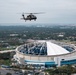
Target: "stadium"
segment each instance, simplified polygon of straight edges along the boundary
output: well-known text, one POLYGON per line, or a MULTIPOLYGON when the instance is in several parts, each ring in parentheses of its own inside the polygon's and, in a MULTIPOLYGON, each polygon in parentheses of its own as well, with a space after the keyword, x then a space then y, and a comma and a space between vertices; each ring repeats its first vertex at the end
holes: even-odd
POLYGON ((16 54, 14 55, 14 59, 16 62, 16 64, 25 65, 31 65, 35 67, 47 67, 45 68, 58 66, 67 65, 75 65, 76 63, 76 54, 75 45, 71 44, 70 44, 59 42, 52 40, 34 40, 27 43, 28 44, 21 45, 16 48, 16 54))

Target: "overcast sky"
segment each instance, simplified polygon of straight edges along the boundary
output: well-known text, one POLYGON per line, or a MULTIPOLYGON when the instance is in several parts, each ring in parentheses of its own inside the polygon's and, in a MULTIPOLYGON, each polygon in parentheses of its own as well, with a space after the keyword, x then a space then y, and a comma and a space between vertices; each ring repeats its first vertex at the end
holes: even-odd
POLYGON ((65 24, 63 23, 68 24, 76 24, 76 0, 0 0, 0 23, 26 23, 22 20, 19 19, 22 17, 21 14, 16 14, 18 13, 27 12, 25 13, 34 12, 45 12, 45 14, 38 14, 36 15, 38 18, 36 22, 34 21, 27 21, 27 23, 54 23, 54 24, 58 23, 65 24))

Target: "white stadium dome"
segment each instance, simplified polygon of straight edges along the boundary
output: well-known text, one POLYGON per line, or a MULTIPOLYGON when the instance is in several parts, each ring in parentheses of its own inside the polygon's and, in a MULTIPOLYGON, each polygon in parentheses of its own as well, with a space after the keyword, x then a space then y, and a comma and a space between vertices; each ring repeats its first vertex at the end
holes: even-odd
POLYGON ((19 50, 21 52, 25 54, 38 55, 48 55, 46 56, 57 55, 65 54, 69 53, 69 51, 62 47, 58 45, 53 43, 50 41, 35 41, 24 45, 24 48, 19 50))

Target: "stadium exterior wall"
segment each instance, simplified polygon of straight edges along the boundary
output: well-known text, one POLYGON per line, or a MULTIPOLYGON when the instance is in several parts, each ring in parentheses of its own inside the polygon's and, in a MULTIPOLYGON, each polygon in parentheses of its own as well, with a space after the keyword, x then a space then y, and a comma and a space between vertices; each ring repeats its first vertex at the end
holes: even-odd
POLYGON ((18 51, 20 48, 21 50, 22 45, 16 48, 16 54, 14 55, 14 59, 17 60, 18 63, 21 64, 26 65, 28 63, 25 61, 30 61, 31 63, 32 64, 31 60, 32 61, 35 63, 35 62, 38 63, 36 62, 40 63, 45 62, 43 63, 47 62, 51 62, 49 63, 54 62, 55 62, 56 65, 59 66, 68 64, 76 64, 76 61, 73 62, 75 63, 71 62, 68 62, 76 59, 76 51, 74 51, 70 53, 58 55, 53 55, 49 56, 45 55, 32 55, 24 54, 18 51), (64 63, 61 62, 65 61, 64 62, 64 63), (66 63, 66 61, 67 61, 67 62, 66 63))

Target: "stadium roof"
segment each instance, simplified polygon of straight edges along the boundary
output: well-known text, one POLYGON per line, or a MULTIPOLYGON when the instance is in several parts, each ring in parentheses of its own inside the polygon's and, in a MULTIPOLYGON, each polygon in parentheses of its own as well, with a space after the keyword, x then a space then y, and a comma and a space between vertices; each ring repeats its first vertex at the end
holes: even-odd
POLYGON ((47 44, 47 55, 57 55, 69 53, 70 52, 60 46, 50 42, 46 42, 47 44))
POLYGON ((25 45, 24 49, 18 50, 21 52, 25 54, 38 55, 48 55, 48 56, 52 55, 56 55, 65 54, 69 53, 69 51, 62 47, 58 45, 51 42, 52 41, 38 40, 40 41, 35 41, 31 43, 25 45))

